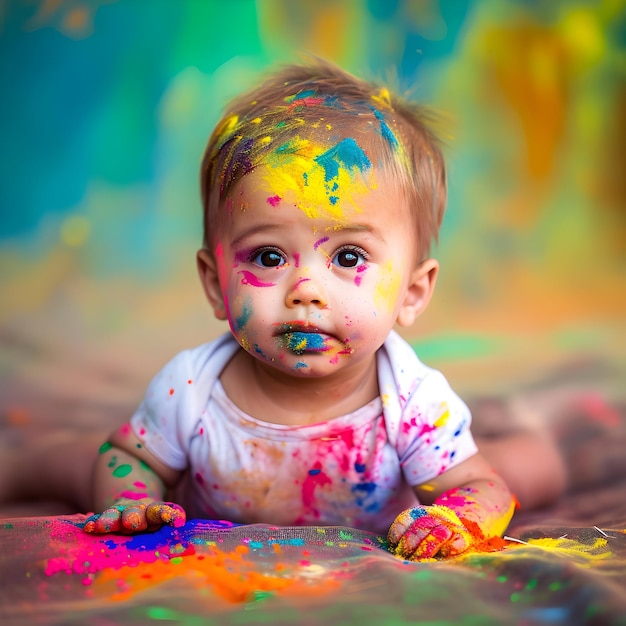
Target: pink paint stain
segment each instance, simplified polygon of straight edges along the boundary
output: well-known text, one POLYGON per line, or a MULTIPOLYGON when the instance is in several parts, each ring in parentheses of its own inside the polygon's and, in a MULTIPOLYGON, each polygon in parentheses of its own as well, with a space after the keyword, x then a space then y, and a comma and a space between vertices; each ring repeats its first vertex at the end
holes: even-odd
POLYGON ((324 99, 320 97, 309 96, 309 97, 300 98, 293 101, 289 106, 291 108, 316 106, 323 103, 324 99))
POLYGON ((294 264, 296 268, 298 268, 300 264, 300 254, 298 253, 294 253, 294 264))
POLYGON ((473 499, 468 500, 468 499, 462 496, 454 495, 449 495, 443 494, 437 501, 438 504, 442 504, 449 507, 464 507, 475 502, 473 499))
POLYGON ((306 508, 312 508, 315 497, 315 488, 333 484, 331 480, 322 470, 322 466, 320 461, 317 461, 309 471, 303 483, 302 490, 302 497, 303 503, 306 508))
POLYGON ((368 266, 363 264, 364 265, 361 265, 357 266, 356 270, 357 274, 355 277, 354 282, 356 286, 360 286, 361 283, 363 278, 363 274, 368 268, 368 266))
MULTIPOLYGON (((167 561, 176 556, 181 556, 178 552, 170 553, 170 548, 162 541, 157 543, 155 536, 147 536, 144 548, 129 549, 129 539, 119 535, 108 535, 102 538, 88 535, 79 528, 70 524, 65 525, 61 522, 56 522, 51 534, 51 539, 60 541, 62 545, 67 546, 64 551, 66 555, 48 559, 44 572, 46 576, 52 576, 59 573, 84 575, 94 574, 106 569, 119 569, 123 567, 137 565, 141 563, 150 563, 160 560, 167 561)), ((85 578, 82 582, 86 585, 90 584, 90 578, 85 578)), ((134 544, 140 543, 135 539, 134 544)), ((190 546, 192 554, 194 548, 190 546)))
POLYGON ((271 205, 272 207, 276 207, 279 203, 281 201, 281 197, 277 195, 275 195, 267 198, 267 203, 271 205))
POLYGON ((320 245, 321 245, 329 240, 329 237, 324 237, 315 242, 313 246, 314 250, 317 250, 320 245))
POLYGON ((241 284, 246 285, 250 285, 256 287, 268 287, 275 286, 275 283, 269 282, 265 282, 261 281, 252 273, 246 270, 242 270, 238 273, 242 275, 241 284))
POLYGON ((133 492, 134 491, 125 490, 120 493, 120 496, 133 500, 137 501, 149 497, 149 494, 145 492, 141 493, 133 492))
POLYGON ((347 355, 352 354, 353 350, 352 348, 346 348, 342 350, 337 352, 329 361, 330 364, 335 365, 339 362, 339 357, 342 355, 347 355))

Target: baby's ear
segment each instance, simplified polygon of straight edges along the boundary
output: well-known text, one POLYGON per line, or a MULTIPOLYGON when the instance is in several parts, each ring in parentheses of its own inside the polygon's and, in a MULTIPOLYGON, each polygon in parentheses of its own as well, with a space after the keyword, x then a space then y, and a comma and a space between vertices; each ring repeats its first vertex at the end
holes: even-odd
POLYGON ((198 250, 196 257, 198 272, 207 298, 214 312, 215 317, 220 320, 227 320, 226 307, 219 282, 216 259, 213 254, 205 248, 198 250))
POLYGON ((412 325, 417 317, 425 310, 429 303, 434 289, 439 268, 438 262, 434 259, 427 259, 420 264, 412 273, 410 277, 408 286, 396 320, 399 326, 407 327, 412 325))

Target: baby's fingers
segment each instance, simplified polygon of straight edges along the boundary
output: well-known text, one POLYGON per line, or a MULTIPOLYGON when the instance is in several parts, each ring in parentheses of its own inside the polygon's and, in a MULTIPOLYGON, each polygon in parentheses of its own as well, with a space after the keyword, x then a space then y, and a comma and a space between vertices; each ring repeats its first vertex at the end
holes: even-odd
POLYGON ((85 532, 92 534, 105 534, 118 532, 122 526, 122 508, 113 506, 107 509, 100 514, 93 515, 87 519, 83 528, 85 532))
POLYGON ((430 558, 445 558, 459 554, 465 551, 471 544, 471 534, 454 511, 439 505, 425 507, 416 507, 405 511, 398 516, 390 528, 388 535, 388 540, 391 550, 395 555, 408 560, 418 560, 430 558))
POLYGON ((415 533, 422 524, 416 524, 417 520, 424 521, 428 516, 428 512, 425 507, 417 507, 403 511, 398 515, 390 527, 387 538, 389 543, 392 547, 396 546, 409 529, 413 528, 412 532, 415 533))
POLYGON ((180 506, 174 503, 166 502, 156 502, 149 505, 146 510, 146 516, 147 522, 150 527, 158 527, 164 524, 168 524, 176 528, 183 526, 186 520, 186 513, 180 506))
POLYGON ((141 504, 134 506, 129 506, 122 511, 121 519, 122 532, 129 532, 131 533, 144 531, 148 528, 147 513, 146 515, 147 508, 145 504, 141 504))

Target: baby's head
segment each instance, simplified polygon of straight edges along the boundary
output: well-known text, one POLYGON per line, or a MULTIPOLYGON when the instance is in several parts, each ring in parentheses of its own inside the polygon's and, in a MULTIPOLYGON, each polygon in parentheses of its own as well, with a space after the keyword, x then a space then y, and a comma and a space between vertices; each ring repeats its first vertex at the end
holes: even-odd
POLYGON ((446 178, 444 161, 437 138, 429 128, 429 116, 422 107, 399 98, 386 89, 356 78, 328 63, 319 61, 308 64, 287 66, 256 88, 233 101, 211 136, 204 155, 201 172, 201 186, 204 211, 204 247, 213 251, 224 224, 228 220, 236 199, 233 194, 236 184, 253 171, 266 168, 270 170, 277 198, 291 193, 293 200, 303 211, 316 214, 325 209, 329 217, 340 222, 343 212, 340 200, 351 192, 341 180, 358 174, 361 185, 376 186, 374 174, 397 187, 410 209, 415 238, 416 257, 420 261, 428 257, 432 241, 436 241, 446 205, 446 178))
POLYGON ((446 193, 444 161, 435 138, 428 129, 420 109, 390 95, 388 91, 359 80, 330 65, 319 62, 311 65, 287 67, 252 92, 234 101, 212 135, 202 164, 202 191, 204 207, 204 248, 198 252, 198 265, 203 286, 217 318, 228 319, 233 334, 247 353, 294 376, 324 376, 338 371, 345 364, 363 362, 380 348, 394 325, 409 326, 428 304, 438 270, 436 261, 427 258, 443 217, 446 193))

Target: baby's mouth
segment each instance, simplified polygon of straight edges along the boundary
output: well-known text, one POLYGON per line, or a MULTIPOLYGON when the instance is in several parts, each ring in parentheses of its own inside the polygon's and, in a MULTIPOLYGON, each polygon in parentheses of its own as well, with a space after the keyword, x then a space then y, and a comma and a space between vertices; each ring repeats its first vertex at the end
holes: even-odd
POLYGON ((330 349, 326 342, 330 339, 329 335, 317 327, 312 325, 300 323, 284 323, 278 325, 278 331, 276 337, 281 347, 290 351, 297 355, 314 352, 323 352, 330 349))

